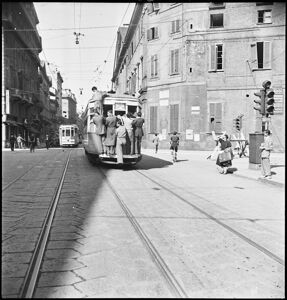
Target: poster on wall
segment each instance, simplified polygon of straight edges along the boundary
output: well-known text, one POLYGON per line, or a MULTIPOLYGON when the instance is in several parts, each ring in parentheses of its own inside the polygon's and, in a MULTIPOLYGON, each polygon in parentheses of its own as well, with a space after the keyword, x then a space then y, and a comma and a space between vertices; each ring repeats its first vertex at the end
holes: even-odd
POLYGON ((200 141, 200 134, 194 134, 194 141, 200 141))
POLYGON ((193 134, 193 130, 191 129, 186 129, 186 140, 193 140, 194 136, 193 134))
POLYGON ((165 140, 167 135, 167 129, 162 129, 161 136, 161 140, 165 140))

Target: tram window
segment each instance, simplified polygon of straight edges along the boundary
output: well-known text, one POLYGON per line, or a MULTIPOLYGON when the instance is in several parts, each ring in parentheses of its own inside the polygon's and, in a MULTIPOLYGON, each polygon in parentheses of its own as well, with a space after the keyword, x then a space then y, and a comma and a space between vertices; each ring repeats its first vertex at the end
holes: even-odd
POLYGON ((75 134, 77 134, 77 128, 75 128, 75 134))
POLYGON ((65 130, 62 130, 62 136, 65 136, 65 130))
POLYGON ((70 136, 70 129, 67 129, 66 132, 66 136, 70 136))
POLYGON ((71 137, 75 136, 74 135, 74 130, 72 128, 71 133, 71 137))

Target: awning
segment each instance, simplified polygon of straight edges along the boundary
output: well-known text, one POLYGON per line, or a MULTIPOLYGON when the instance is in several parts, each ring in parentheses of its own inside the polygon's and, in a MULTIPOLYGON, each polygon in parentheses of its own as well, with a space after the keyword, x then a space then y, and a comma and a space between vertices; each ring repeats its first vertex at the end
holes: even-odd
POLYGON ((18 126, 18 122, 17 122, 13 120, 5 120, 7 121, 3 122, 4 124, 12 126, 18 126))

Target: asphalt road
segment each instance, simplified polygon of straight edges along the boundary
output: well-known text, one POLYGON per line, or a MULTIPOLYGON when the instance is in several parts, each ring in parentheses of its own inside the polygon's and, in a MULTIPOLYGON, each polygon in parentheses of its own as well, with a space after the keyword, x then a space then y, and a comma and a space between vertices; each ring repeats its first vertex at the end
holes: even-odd
MULTIPOLYGON (((179 155, 179 161, 173 165, 169 152, 154 154, 150 151, 143 151, 143 160, 134 167, 122 169, 92 165, 85 156, 83 149, 73 149, 66 177, 41 268, 34 296, 48 298, 61 297, 177 297, 175 289, 182 290, 186 296, 212 298, 216 297, 283 298, 285 294, 284 286, 284 193, 282 189, 231 175, 220 175, 213 164, 201 155, 192 152, 179 155), (132 225, 134 221, 138 225, 137 229, 132 225)), ((55 189, 69 150, 54 149, 44 150, 34 152, 2 152, 2 297, 18 297, 51 196, 55 189)))

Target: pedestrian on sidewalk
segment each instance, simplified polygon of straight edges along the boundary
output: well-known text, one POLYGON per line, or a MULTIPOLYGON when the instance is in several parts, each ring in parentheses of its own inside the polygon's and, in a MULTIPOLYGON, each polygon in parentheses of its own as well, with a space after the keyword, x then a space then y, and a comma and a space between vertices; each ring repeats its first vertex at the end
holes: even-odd
POLYGON ((177 160, 177 155, 179 143, 179 136, 177 136, 177 132, 175 131, 174 130, 173 134, 170 139, 170 148, 173 161, 174 162, 178 161, 177 160))
POLYGON ((228 134, 224 133, 219 139, 219 145, 220 149, 219 154, 216 161, 217 168, 220 174, 227 174, 228 169, 232 164, 233 155, 232 151, 232 147, 231 143, 228 139, 228 134))
POLYGON ((10 138, 11 139, 9 139, 11 151, 14 151, 14 148, 16 140, 13 133, 12 135, 11 133, 10 138))
POLYGON ((21 137, 21 134, 18 134, 17 140, 18 148, 21 149, 23 148, 23 143, 24 139, 21 137))
POLYGON ((155 146, 155 153, 159 152, 158 151, 159 141, 158 133, 155 133, 154 135, 153 142, 155 146))
POLYGON ((35 152, 36 138, 33 134, 32 134, 30 138, 30 153, 35 152))
POLYGON ((45 140, 47 151, 49 148, 49 136, 50 135, 46 134, 45 140))
POLYGON ((271 134, 270 130, 265 130, 264 133, 264 141, 259 148, 261 149, 261 166, 262 178, 271 179, 272 179, 271 173, 270 160, 270 153, 273 149, 273 141, 270 135, 272 135, 271 134))

